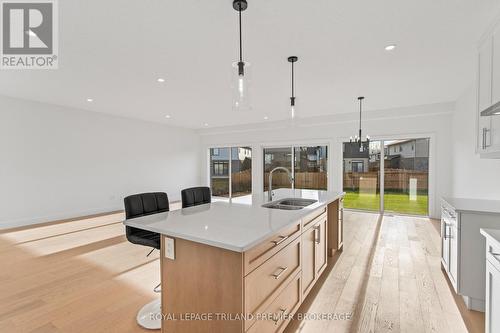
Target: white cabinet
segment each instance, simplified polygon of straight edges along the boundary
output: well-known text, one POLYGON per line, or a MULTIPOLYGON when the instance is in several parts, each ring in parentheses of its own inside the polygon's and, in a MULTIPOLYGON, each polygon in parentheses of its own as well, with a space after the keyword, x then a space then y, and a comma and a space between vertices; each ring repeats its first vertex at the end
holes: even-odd
POLYGON ((487 333, 495 333, 500 332, 500 254, 500 245, 494 234, 498 234, 498 230, 481 230, 481 233, 485 236, 487 241, 486 250, 486 291, 485 314, 485 328, 487 333))
POLYGON ((488 34, 487 34, 479 46, 478 51, 477 97, 477 150, 481 155, 482 158, 500 158, 500 115, 481 115, 481 112, 496 107, 500 107, 500 24, 488 34))
POLYGON ((458 291, 458 285, 457 281, 458 273, 458 258, 459 254, 458 247, 458 243, 459 233, 456 213, 452 210, 443 206, 442 208, 441 229, 442 249, 441 254, 442 264, 456 292, 458 291))
POLYGON ((492 105, 492 71, 493 67, 492 60, 493 38, 491 37, 485 39, 479 48, 478 63, 478 102, 479 112, 487 108, 492 105))
POLYGON ((500 312, 500 271, 489 262, 487 262, 486 271, 486 322, 485 324, 487 333, 491 333, 500 332, 500 316, 498 315, 500 312))
POLYGON ((450 244, 450 248, 449 271, 450 277, 454 282, 455 288, 457 288, 458 274, 458 249, 459 239, 460 235, 459 234, 458 223, 455 215, 455 217, 449 229, 450 244))
MULTIPOLYGON (((455 292, 463 297, 465 303, 468 309, 479 311, 485 311, 485 293, 486 287, 485 283, 486 259, 485 250, 486 242, 480 233, 480 228, 493 228, 500 229, 500 212, 481 211, 481 209, 465 210, 461 207, 457 207, 453 205, 453 199, 448 198, 442 200, 441 239, 442 250, 441 257, 442 266, 455 292)), ((477 207, 484 207, 483 203, 479 202, 477 207)), ((497 206, 500 207, 500 200, 497 206)))

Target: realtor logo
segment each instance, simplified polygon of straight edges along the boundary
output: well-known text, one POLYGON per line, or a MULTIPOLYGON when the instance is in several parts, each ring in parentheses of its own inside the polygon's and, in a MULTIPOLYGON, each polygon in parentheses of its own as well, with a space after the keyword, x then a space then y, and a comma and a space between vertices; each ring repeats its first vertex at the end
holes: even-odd
POLYGON ((2 30, 1 35, 2 39, 1 46, 1 69, 56 69, 58 63, 57 34, 57 13, 55 0, 46 0, 42 1, 38 0, 28 2, 24 2, 12 0, 0 0, 1 6, 2 30))

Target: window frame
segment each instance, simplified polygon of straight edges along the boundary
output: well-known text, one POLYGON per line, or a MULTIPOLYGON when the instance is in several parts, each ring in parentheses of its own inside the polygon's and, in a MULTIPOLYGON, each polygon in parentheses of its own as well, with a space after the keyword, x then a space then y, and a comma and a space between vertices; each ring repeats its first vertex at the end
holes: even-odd
POLYGON ((330 142, 321 142, 313 141, 311 142, 302 142, 286 144, 272 145, 274 144, 266 145, 261 145, 260 151, 262 155, 262 162, 259 171, 262 176, 261 183, 261 188, 262 192, 267 192, 264 186, 265 180, 264 181, 265 167, 265 149, 272 149, 287 148, 291 149, 291 172, 294 179, 291 189, 295 191, 295 148, 306 147, 326 147, 327 152, 326 173, 326 189, 320 191, 327 191, 331 188, 330 183, 330 174, 333 170, 331 163, 331 146, 330 142))
MULTIPOLYGON (((252 184, 250 194, 251 196, 253 193, 253 185, 254 179, 253 175, 254 161, 254 151, 255 147, 251 145, 210 145, 206 146, 208 168, 205 170, 208 170, 208 185, 211 189, 212 175, 211 150, 217 150, 217 154, 212 155, 215 156, 220 156, 220 149, 228 149, 229 153, 228 162, 224 162, 228 164, 228 174, 229 184, 228 195, 227 199, 230 200, 234 199, 232 192, 232 148, 243 148, 247 147, 250 151, 251 163, 251 180, 252 184)), ((222 198, 226 197, 213 196, 211 197, 222 198)))

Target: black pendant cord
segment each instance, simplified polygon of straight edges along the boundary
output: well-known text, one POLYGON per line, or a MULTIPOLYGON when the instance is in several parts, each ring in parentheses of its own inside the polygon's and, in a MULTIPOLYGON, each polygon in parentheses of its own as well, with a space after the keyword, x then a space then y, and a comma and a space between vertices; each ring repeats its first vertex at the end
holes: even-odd
POLYGON ((241 2, 239 5, 239 11, 238 9, 239 17, 239 48, 240 58, 240 62, 243 62, 242 51, 242 24, 241 7, 241 2))
POLYGON ((244 76, 244 65, 242 51, 242 17, 241 13, 242 11, 242 7, 241 3, 238 4, 239 24, 239 54, 238 71, 238 75, 240 76, 244 76))
POLYGON ((360 120, 359 124, 360 122, 359 133, 359 139, 361 143, 362 139, 362 98, 360 98, 360 120))
POLYGON ((291 95, 291 105, 294 106, 295 104, 294 86, 294 62, 292 62, 291 81, 291 90, 292 94, 291 95))
POLYGON ((295 79, 294 70, 294 63, 299 60, 297 56, 290 56, 287 61, 291 63, 291 95, 290 99, 292 108, 294 105, 295 107, 295 88, 294 83, 295 79))

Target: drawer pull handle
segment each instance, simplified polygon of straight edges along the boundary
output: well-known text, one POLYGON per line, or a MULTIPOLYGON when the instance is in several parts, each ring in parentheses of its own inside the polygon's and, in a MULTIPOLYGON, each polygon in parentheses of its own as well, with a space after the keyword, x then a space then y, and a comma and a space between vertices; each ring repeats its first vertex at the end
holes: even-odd
POLYGON ((288 267, 281 267, 279 268, 280 272, 279 273, 273 274, 271 275, 275 278, 273 279, 279 279, 282 275, 282 274, 288 270, 288 267))
POLYGON ((279 236, 280 239, 278 240, 273 240, 272 243, 274 243, 274 246, 277 246, 285 241, 285 240, 289 238, 289 236, 279 236))
POLYGON ((282 318, 285 314, 287 310, 288 309, 280 309, 280 311, 278 315, 275 315, 275 319, 273 321, 275 325, 278 325, 278 323, 282 318))

